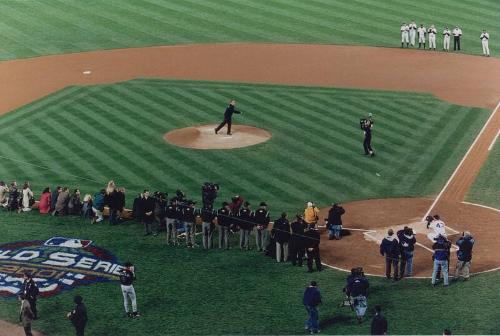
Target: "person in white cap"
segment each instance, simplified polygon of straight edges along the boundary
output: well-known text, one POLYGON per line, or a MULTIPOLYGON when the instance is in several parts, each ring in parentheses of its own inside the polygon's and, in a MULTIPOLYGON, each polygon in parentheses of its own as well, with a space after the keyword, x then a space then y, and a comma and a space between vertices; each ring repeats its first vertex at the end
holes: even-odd
POLYGON ((402 23, 402 25, 400 29, 401 33, 401 47, 403 48, 405 42, 407 47, 409 46, 409 27, 406 23, 402 23))
POLYGON ((431 25, 427 32, 428 32, 429 45, 429 49, 432 50, 436 50, 436 37, 437 31, 434 25, 431 25))
POLYGON ((409 25, 409 35, 410 45, 413 47, 415 44, 416 33, 417 29, 417 25, 413 19, 409 25))
POLYGON ((449 27, 445 27, 444 31, 443 32, 443 50, 448 51, 449 51, 450 41, 451 31, 447 28, 449 27))
POLYGON ((423 43, 424 50, 426 47, 426 38, 425 40, 426 32, 426 28, 425 28, 422 23, 419 28, 417 30, 419 46, 419 50, 421 47, 423 43))
POLYGON ((307 206, 305 210, 304 211, 304 220, 307 225, 315 224, 318 222, 319 218, 319 209, 315 206, 313 202, 307 202, 307 206))
POLYGON ((462 30, 457 26, 453 29, 454 43, 454 50, 459 50, 460 52, 460 41, 462 34, 462 30))
POLYGON ((481 35, 480 34, 480 39, 482 42, 483 56, 485 56, 490 57, 489 46, 489 35, 485 29, 483 29, 483 31, 481 35))

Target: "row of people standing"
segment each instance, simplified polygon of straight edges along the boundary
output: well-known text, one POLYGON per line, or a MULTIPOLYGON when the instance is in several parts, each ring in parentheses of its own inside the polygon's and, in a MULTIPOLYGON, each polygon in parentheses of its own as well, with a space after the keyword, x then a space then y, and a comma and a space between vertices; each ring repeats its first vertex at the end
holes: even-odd
POLYGON ((31 211, 31 207, 35 202, 33 193, 30 187, 30 183, 26 181, 20 191, 18 187, 16 181, 11 182, 8 187, 4 181, 0 181, 0 205, 10 211, 23 212, 31 211))
MULTIPOLYGON (((429 49, 436 50, 436 35, 439 33, 433 24, 428 29, 422 24, 418 27, 414 20, 410 24, 402 23, 400 28, 401 34, 401 47, 404 48, 406 43, 406 47, 414 47, 418 36, 419 49, 423 46, 426 50, 426 37, 429 42, 429 49)), ((443 50, 448 52, 450 48, 451 36, 453 36, 453 50, 457 51, 461 51, 461 45, 462 29, 457 25, 452 31, 446 26, 442 32, 443 40, 443 50)), ((484 28, 478 37, 481 41, 483 55, 490 57, 489 44, 489 34, 484 28)))

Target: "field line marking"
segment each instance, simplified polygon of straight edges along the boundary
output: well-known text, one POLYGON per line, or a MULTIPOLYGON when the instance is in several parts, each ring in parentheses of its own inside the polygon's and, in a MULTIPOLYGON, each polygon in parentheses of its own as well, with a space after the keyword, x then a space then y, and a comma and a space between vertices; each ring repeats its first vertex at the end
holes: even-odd
POLYGON ((462 201, 461 203, 475 206, 484 208, 498 212, 500 212, 500 209, 499 209, 492 207, 484 205, 474 203, 465 201, 462 201))
POLYGON ((488 148, 488 151, 492 151, 491 150, 494 146, 500 134, 500 130, 499 130, 496 135, 495 137, 488 148))
POLYGON ((423 215, 422 222, 428 216, 442 196, 449 185, 457 173, 479 139, 482 135, 488 125, 495 115, 498 110, 500 106, 500 101, 498 103, 488 119, 481 130, 477 136, 456 168, 453 173, 448 180, 445 185, 436 198, 424 216, 423 215))

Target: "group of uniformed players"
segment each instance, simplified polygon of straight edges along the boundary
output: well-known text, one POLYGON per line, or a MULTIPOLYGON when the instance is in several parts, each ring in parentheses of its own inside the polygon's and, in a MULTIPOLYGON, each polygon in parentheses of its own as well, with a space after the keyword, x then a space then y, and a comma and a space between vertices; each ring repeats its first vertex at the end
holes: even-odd
MULTIPOLYGON (((426 50, 426 37, 428 37, 429 45, 429 49, 436 50, 436 36, 438 32, 434 25, 432 25, 427 29, 422 23, 419 28, 414 20, 410 24, 402 23, 400 30, 401 32, 401 46, 403 49, 406 44, 407 49, 411 44, 411 48, 415 46, 416 38, 418 37, 419 50, 422 46, 426 50)), ((462 34, 462 30, 457 25, 452 31, 447 27, 445 27, 442 33, 443 37, 443 50, 449 52, 451 36, 453 36, 454 44, 454 50, 461 50, 460 42, 462 34)), ((479 37, 482 43, 483 55, 488 57, 490 56, 489 45, 489 34, 484 28, 479 37)))
MULTIPOLYGON (((304 220, 302 215, 297 215, 293 222, 289 223, 285 212, 276 222, 286 221, 285 229, 281 229, 271 222, 271 217, 265 202, 261 202, 256 210, 252 210, 250 203, 245 201, 241 196, 234 196, 230 203, 224 201, 218 209, 213 208, 215 197, 206 199, 203 196, 203 205, 199 208, 195 207, 195 202, 186 198, 184 193, 178 190, 173 198, 167 201, 166 194, 157 192, 153 194, 154 205, 152 209, 134 205, 134 217, 143 222, 147 220, 146 211, 154 216, 155 223, 152 234, 157 235, 160 228, 164 228, 166 232, 166 244, 171 245, 179 245, 183 243, 190 248, 198 246, 196 236, 201 235, 201 244, 204 249, 210 249, 214 247, 214 236, 218 230, 218 248, 223 249, 230 249, 230 236, 239 234, 239 249, 244 250, 251 250, 251 235, 255 237, 255 247, 257 251, 265 251, 272 256, 278 256, 276 242, 282 245, 282 240, 286 237, 286 245, 279 248, 283 248, 283 256, 280 261, 290 260, 301 267, 307 251, 307 258, 311 257, 310 269, 312 272, 312 262, 316 261, 317 269, 321 268, 319 253, 319 233, 315 225, 310 225, 304 220)), ((144 203, 144 194, 136 201, 144 203)), ((147 229, 145 234, 149 235, 147 229)), ((145 228, 149 227, 145 223, 145 228)))

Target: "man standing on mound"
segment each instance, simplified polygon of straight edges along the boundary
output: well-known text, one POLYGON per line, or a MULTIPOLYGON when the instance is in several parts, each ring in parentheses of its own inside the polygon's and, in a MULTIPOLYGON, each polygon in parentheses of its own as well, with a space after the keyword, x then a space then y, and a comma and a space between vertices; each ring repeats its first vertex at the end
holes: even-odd
POLYGON ((233 134, 231 133, 232 117, 233 113, 240 114, 241 112, 235 109, 236 100, 232 99, 229 105, 226 109, 224 115, 224 119, 221 123, 216 129, 215 127, 215 134, 227 124, 227 134, 229 135, 233 134))

